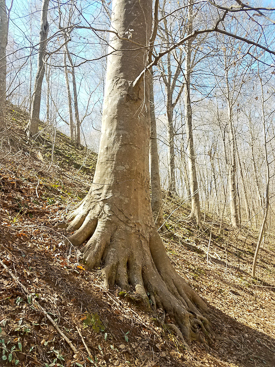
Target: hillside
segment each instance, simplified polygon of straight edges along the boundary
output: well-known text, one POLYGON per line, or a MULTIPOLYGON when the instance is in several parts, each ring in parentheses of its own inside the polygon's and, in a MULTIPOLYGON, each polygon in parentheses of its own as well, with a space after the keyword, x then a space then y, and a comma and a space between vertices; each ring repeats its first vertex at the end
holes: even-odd
POLYGON ((165 227, 162 236, 170 258, 177 270, 209 305, 209 318, 213 329, 210 342, 194 342, 188 347, 176 332, 165 323, 161 312, 146 313, 132 295, 115 288, 109 291, 103 290, 100 269, 92 272, 86 270, 78 261, 79 251, 66 243, 65 231, 59 227, 69 210, 83 198, 88 191, 96 161, 96 154, 86 149, 77 149, 64 134, 56 132, 41 122, 39 138, 30 143, 26 141, 24 130, 28 117, 26 113, 13 106, 9 106, 9 135, 1 138, 0 165, 0 260, 0 366, 124 366, 156 367, 177 366, 252 366, 275 366, 275 233, 269 233, 260 252, 257 270, 258 279, 253 279, 250 275, 257 234, 250 228, 233 229, 227 224, 221 224, 206 213, 202 231, 198 229, 187 218, 189 210, 180 198, 166 196, 164 201, 165 227))

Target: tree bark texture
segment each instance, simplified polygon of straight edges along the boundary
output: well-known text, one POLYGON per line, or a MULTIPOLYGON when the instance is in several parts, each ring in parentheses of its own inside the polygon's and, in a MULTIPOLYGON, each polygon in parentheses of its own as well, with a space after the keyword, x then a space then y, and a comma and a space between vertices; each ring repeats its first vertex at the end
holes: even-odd
POLYGON ((112 26, 123 39, 113 36, 110 41, 111 47, 116 50, 108 58, 102 125, 102 135, 95 175, 89 193, 80 205, 69 217, 69 231, 75 231, 69 239, 75 245, 81 245, 87 240, 83 250, 83 262, 91 269, 101 265, 106 287, 116 284, 125 289, 133 289, 139 297, 149 304, 148 296, 154 307, 161 307, 175 319, 186 339, 191 340, 198 328, 206 332, 208 322, 201 312, 206 310, 206 305, 200 298, 174 270, 167 255, 154 223, 150 201, 149 182, 150 98, 150 75, 145 74, 144 79, 132 89, 132 83, 146 66, 148 58, 148 49, 152 23, 152 0, 114 0, 112 10, 112 26), (131 42, 125 39, 128 32, 132 32, 131 42))
POLYGON ((6 109, 6 65, 7 67, 6 60, 6 49, 8 37, 8 21, 7 16, 6 5, 5 0, 0 0, 0 130, 4 129, 5 125, 6 109))
POLYGON ((43 0, 41 16, 40 40, 39 44, 38 59, 37 72, 35 81, 35 85, 33 94, 31 110, 31 115, 29 125, 27 129, 27 134, 29 137, 34 135, 38 133, 38 126, 40 113, 42 85, 44 77, 45 71, 45 56, 47 43, 47 39, 49 28, 49 24, 47 20, 47 16, 49 3, 49 0, 43 0))

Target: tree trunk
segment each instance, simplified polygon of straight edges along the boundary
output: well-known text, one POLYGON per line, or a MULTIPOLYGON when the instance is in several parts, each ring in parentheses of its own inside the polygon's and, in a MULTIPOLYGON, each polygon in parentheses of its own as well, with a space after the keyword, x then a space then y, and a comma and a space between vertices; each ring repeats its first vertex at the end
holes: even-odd
POLYGON ((150 77, 151 77, 150 86, 150 106, 151 128, 150 150, 151 166, 151 187, 152 195, 151 204, 156 227, 159 228, 162 226, 163 222, 162 198, 162 194, 160 181, 159 164, 159 160, 157 138, 157 133, 155 113, 154 95, 153 80, 153 76, 151 72, 150 77))
POLYGON ((101 265, 106 288, 116 283, 123 289, 133 287, 139 297, 149 304, 148 294, 154 307, 161 307, 174 317, 186 339, 191 340, 198 325, 205 331, 209 324, 200 311, 206 310, 206 305, 175 271, 170 262, 154 223, 150 202, 149 181, 149 151, 150 129, 149 103, 150 95, 150 78, 148 74, 133 89, 132 84, 147 64, 148 52, 152 18, 152 0, 114 0, 112 10, 112 28, 122 35, 131 27, 134 31, 131 39, 135 44, 112 35, 110 42, 112 49, 117 51, 108 56, 106 84, 103 113, 101 141, 95 175, 89 193, 80 205, 70 216, 69 231, 76 230, 69 240, 75 245, 82 245, 84 241, 89 240, 83 249, 83 262, 91 269, 101 265), (142 46, 137 48, 136 43, 142 46))
POLYGON ((70 137, 73 142, 75 140, 74 131, 74 125, 73 116, 72 103, 70 87, 68 72, 67 61, 66 54, 66 50, 64 53, 64 70, 66 83, 67 93, 68 102, 69 114, 70 137))
POLYGON ((249 122, 249 128, 251 143, 251 152, 252 158, 253 168, 255 179, 256 188, 258 197, 258 206, 256 210, 256 211, 263 207, 263 200, 262 198, 260 185, 259 178, 256 161, 255 156, 255 151, 254 142, 256 138, 254 137, 253 133, 253 129, 251 116, 248 116, 249 122))
POLYGON ((237 204, 237 199, 236 176, 236 155, 235 138, 235 134, 233 124, 232 108, 230 106, 228 101, 228 111, 230 138, 230 149, 231 155, 230 153, 229 175, 230 199, 231 224, 235 228, 239 226, 239 220, 237 204))
POLYGON ((47 19, 48 8, 49 4, 49 0, 43 0, 41 18, 40 41, 39 45, 38 60, 37 73, 36 75, 34 91, 32 100, 31 115, 29 124, 27 130, 27 136, 29 137, 34 135, 38 133, 38 126, 40 113, 42 85, 45 72, 45 57, 47 42, 47 37, 49 29, 49 25, 47 19))
POLYGON ((75 72, 75 68, 71 63, 72 68, 71 69, 72 73, 72 77, 74 102, 75 121, 75 140, 77 147, 80 147, 81 142, 80 131, 80 125, 81 125, 79 116, 78 101, 77 90, 75 72))
POLYGON ((66 56, 67 56, 70 63, 71 69, 72 78, 73 90, 74 107, 75 117, 75 140, 77 147, 80 147, 81 142, 80 131, 80 126, 81 124, 79 116, 78 101, 77 86, 75 72, 75 66, 74 66, 72 58, 68 48, 67 37, 65 33, 64 34, 64 38, 66 42, 65 46, 66 50, 66 56))
MULTIPOLYGON (((196 160, 195 155, 193 135, 192 118, 192 113, 190 93, 191 66, 191 47, 192 41, 188 40, 186 44, 186 69, 185 78, 186 82, 185 91, 185 115, 186 125, 187 143, 187 147, 189 167, 190 182, 191 196, 191 211, 190 218, 194 218, 198 226, 202 225, 201 224, 200 207, 200 202, 198 184, 196 169, 196 160)), ((188 5, 188 34, 191 34, 193 30, 193 0, 189 0, 188 5)))
POLYGON ((270 174, 270 164, 268 158, 268 146, 267 148, 268 140, 267 135, 268 131, 268 127, 266 126, 265 103, 263 87, 263 83, 258 70, 258 76, 260 80, 261 88, 261 101, 262 113, 263 127, 264 149, 265 162, 266 176, 265 199, 265 203, 263 207, 264 214, 262 223, 259 234, 258 240, 255 251, 254 256, 252 268, 252 277, 255 277, 257 260, 260 247, 265 233, 268 216, 269 208, 269 200, 270 200, 269 196, 270 174))
POLYGON ((250 210, 248 200, 248 196, 247 189, 243 172, 243 170, 240 158, 239 150, 237 144, 236 145, 236 151, 239 167, 240 171, 240 175, 242 183, 244 195, 245 206, 246 210, 247 218, 247 222, 250 221, 250 210))
POLYGON ((184 176, 184 184, 186 192, 187 200, 189 204, 191 201, 191 194, 190 183, 189 179, 187 166, 186 159, 186 154, 184 146, 183 135, 182 137, 181 148, 180 150, 181 162, 183 173, 181 170, 181 176, 184 176))
POLYGON ((51 71, 50 66, 47 66, 45 70, 45 74, 47 86, 46 103, 46 122, 49 126, 50 122, 50 103, 51 85, 51 71))
POLYGON ((5 128, 6 108, 6 66, 7 68, 6 59, 6 49, 8 37, 8 21, 7 16, 6 5, 5 0, 0 0, 0 131, 5 128))
POLYGON ((166 87, 167 100, 166 104, 167 118, 167 129, 168 151, 168 191, 175 194, 176 192, 175 170, 175 158, 174 137, 173 115, 172 96, 172 94, 170 85, 170 81, 166 87))

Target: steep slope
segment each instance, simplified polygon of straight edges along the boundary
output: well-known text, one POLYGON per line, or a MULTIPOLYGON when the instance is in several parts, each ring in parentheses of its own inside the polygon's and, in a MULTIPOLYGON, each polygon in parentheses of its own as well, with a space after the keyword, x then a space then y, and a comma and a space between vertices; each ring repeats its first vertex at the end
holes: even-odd
POLYGON ((77 150, 66 136, 41 123, 39 137, 32 143, 26 141, 24 130, 28 115, 14 106, 9 106, 9 132, 1 139, 2 147, 0 159, 0 260, 0 365, 9 366, 143 366, 275 366, 275 329, 274 325, 275 293, 274 269, 275 259, 274 234, 268 234, 259 256, 258 280, 250 278, 250 271, 257 234, 250 229, 244 228, 236 232, 228 225, 222 225, 206 214, 203 226, 205 230, 199 230, 187 220, 188 208, 179 198, 167 196, 164 201, 165 219, 163 237, 170 258, 177 270, 208 303, 211 311, 212 334, 208 343, 194 343, 188 348, 161 311, 149 313, 142 309, 134 294, 122 292, 117 288, 110 291, 103 290, 100 269, 89 273, 79 262, 79 251, 66 242, 65 234, 58 224, 62 222, 68 211, 84 197, 89 187, 97 156, 87 149, 77 150))

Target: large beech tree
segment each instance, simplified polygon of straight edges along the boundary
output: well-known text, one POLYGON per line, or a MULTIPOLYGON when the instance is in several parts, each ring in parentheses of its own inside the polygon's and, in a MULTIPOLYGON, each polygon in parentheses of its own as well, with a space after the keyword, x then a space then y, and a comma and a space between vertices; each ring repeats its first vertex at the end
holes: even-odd
POLYGON ((91 269, 101 265, 106 287, 117 284, 124 289, 131 287, 149 305, 148 296, 155 307, 161 307, 174 318, 186 339, 189 340, 193 338, 198 327, 205 331, 208 327, 207 319, 201 314, 207 310, 206 304, 201 299, 174 270, 166 253, 165 248, 155 226, 150 203, 149 184, 150 94, 150 76, 145 72, 139 83, 133 83, 148 63, 149 43, 152 24, 152 0, 113 0, 111 29, 116 31, 118 36, 112 34, 110 42, 111 50, 115 50, 108 58, 106 85, 102 125, 102 134, 95 175, 89 192, 81 204, 70 216, 69 231, 75 231, 70 238, 71 243, 80 246, 87 240, 83 250, 83 262, 91 269))

